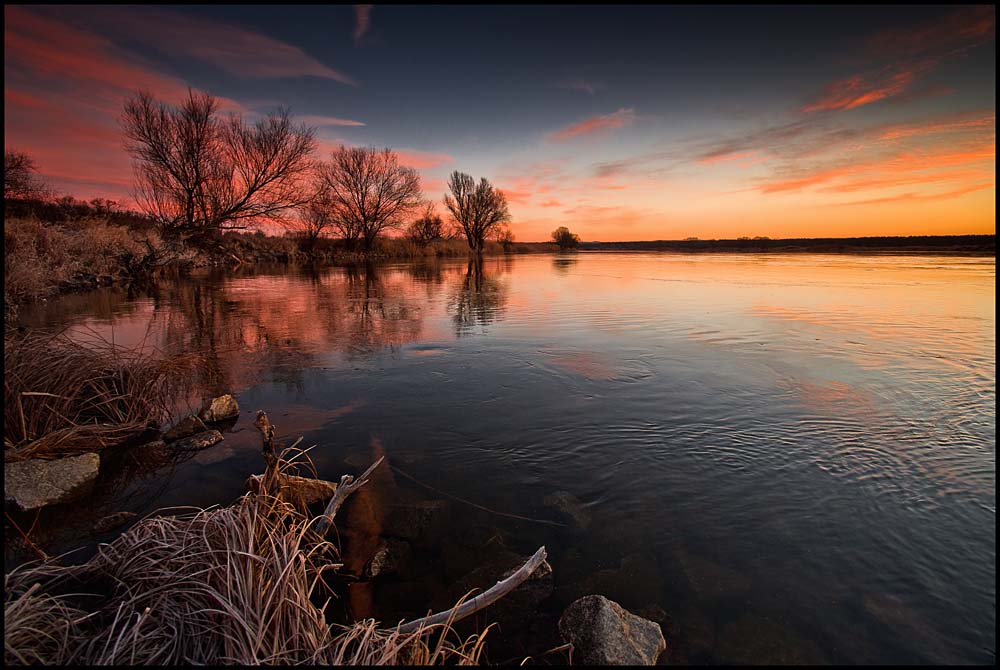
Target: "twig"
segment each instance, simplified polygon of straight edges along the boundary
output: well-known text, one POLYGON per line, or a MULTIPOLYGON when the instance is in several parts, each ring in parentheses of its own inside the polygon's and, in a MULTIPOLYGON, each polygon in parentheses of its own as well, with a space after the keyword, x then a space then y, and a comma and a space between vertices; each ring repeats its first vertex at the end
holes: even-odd
POLYGON ((335 491, 322 516, 318 518, 314 529, 322 538, 332 523, 333 519, 340 507, 349 496, 368 481, 368 478, 372 473, 384 460, 384 456, 377 460, 356 480, 350 475, 343 475, 335 491))
MULTIPOLYGON (((30 539, 29 534, 25 533, 6 511, 5 516, 7 520, 21 536, 26 545, 38 555, 42 560, 47 561, 49 560, 49 556, 42 550, 30 539)), ((35 522, 32 525, 31 530, 33 530, 39 516, 36 514, 35 522)))
POLYGON ((536 523, 561 527, 565 527, 567 524, 548 520, 532 518, 505 512, 497 511, 459 497, 449 493, 435 488, 422 482, 395 466, 391 465, 389 467, 395 472, 403 476, 413 482, 429 490, 448 497, 460 502, 495 515, 536 523))
POLYGON ((438 624, 447 621, 458 621, 492 604, 516 588, 528 579, 532 574, 545 560, 547 555, 543 545, 535 553, 521 568, 483 593, 451 609, 434 614, 398 626, 398 632, 404 634, 413 632, 421 628, 438 624))

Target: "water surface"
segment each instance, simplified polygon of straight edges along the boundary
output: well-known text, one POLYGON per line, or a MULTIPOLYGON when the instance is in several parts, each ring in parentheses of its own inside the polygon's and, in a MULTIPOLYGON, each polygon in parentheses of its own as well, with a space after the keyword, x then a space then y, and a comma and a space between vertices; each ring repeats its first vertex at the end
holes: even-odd
MULTIPOLYGON (((21 323, 34 328, 64 327, 82 339, 95 332, 129 346, 141 342, 169 353, 198 350, 210 355, 205 391, 235 391, 244 412, 223 443, 177 466, 149 471, 100 503, 110 510, 228 503, 241 493, 245 476, 262 468, 252 410, 266 409, 286 443, 301 435, 321 476, 334 479, 384 454, 398 471, 391 486, 434 498, 454 496, 506 514, 566 522, 545 498, 560 490, 577 498, 590 522, 581 530, 497 516, 453 500, 453 536, 425 552, 444 569, 375 593, 376 604, 408 590, 422 603, 468 568, 451 560, 473 528, 483 529, 520 554, 546 544, 558 588, 544 608, 553 613, 591 587, 633 609, 661 606, 676 659, 694 662, 993 663, 995 654, 995 259, 918 256, 763 255, 582 253, 486 258, 481 269, 462 260, 346 268, 253 270, 164 281, 153 294, 110 289, 55 300, 22 314, 21 323)), ((406 614, 403 603, 374 614, 406 614)))

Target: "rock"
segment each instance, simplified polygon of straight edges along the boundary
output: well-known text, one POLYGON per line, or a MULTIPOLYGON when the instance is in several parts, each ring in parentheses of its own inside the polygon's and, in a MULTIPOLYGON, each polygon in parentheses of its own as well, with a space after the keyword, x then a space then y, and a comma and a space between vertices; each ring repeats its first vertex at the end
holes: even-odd
POLYGON ((240 411, 237 401, 231 394, 226 394, 205 402, 197 417, 206 423, 213 423, 222 421, 239 415, 240 411))
POLYGON ((668 614, 662 607, 655 603, 653 603, 631 611, 636 615, 659 624, 663 625, 668 620, 668 614))
POLYGON ((559 589, 559 597, 562 602, 571 602, 589 594, 604 594, 627 607, 640 607, 649 603, 651 598, 660 597, 664 584, 656 561, 650 557, 639 554, 629 554, 622 559, 618 569, 606 569, 598 571, 581 580, 568 584, 561 585, 559 589))
POLYGON ((437 500, 393 504, 390 508, 384 523, 382 532, 383 536, 401 538, 414 542, 431 541, 445 528, 447 520, 448 505, 445 501, 437 500))
POLYGON ((557 491, 543 498, 543 504, 559 511, 564 519, 572 529, 579 531, 586 530, 591 522, 591 516, 582 502, 570 493, 566 491, 557 491))
MULTIPOLYGON (((544 561, 524 583, 484 610, 486 620, 497 623, 504 634, 520 630, 530 622, 540 603, 553 593, 554 585, 551 566, 544 561)), ((433 604, 436 611, 452 607, 464 596, 470 592, 476 595, 485 591, 512 574, 530 558, 507 550, 501 550, 492 556, 490 561, 471 571, 434 599, 433 604)))
POLYGON ((742 596, 749 592, 751 587, 751 582, 750 578, 737 571, 690 553, 684 547, 677 547, 673 553, 681 566, 692 588, 700 600, 706 601, 719 600, 742 596))
POLYGON ((164 441, 168 442, 172 442, 206 431, 207 428, 202 420, 198 416, 190 415, 185 418, 170 428, 163 436, 164 441))
POLYGON ((727 663, 758 665, 825 665, 827 662, 821 650, 812 642, 801 637, 791 630, 759 616, 745 614, 741 618, 725 627, 719 635, 717 654, 722 662, 727 663))
POLYGON ((175 449, 182 451, 193 451, 202 450, 221 442, 224 438, 220 432, 216 430, 208 430, 174 442, 170 446, 175 449))
POLYGON ((28 511, 58 503, 66 502, 86 494, 91 490, 98 474, 101 458, 95 453, 86 453, 81 455, 53 460, 34 459, 4 464, 4 483, 5 503, 23 511, 28 511))
POLYGON ((565 642, 573 644, 573 659, 575 663, 586 665, 654 665, 666 644, 659 625, 630 613, 614 602, 600 595, 589 595, 575 601, 567 607, 559 621, 559 631, 565 642))
POLYGON ((123 511, 103 517, 93 527, 94 532, 103 533, 121 526, 135 518, 138 515, 134 512, 123 511))
POLYGON ((412 555, 412 548, 408 542, 393 538, 384 538, 365 569, 365 574, 369 577, 398 575, 405 563, 409 561, 412 555))
MULTIPOLYGON (((337 485, 324 480, 279 474, 280 495, 286 501, 296 506, 328 501, 335 493, 337 485)), ((245 482, 245 490, 259 495, 263 475, 251 475, 245 482)))

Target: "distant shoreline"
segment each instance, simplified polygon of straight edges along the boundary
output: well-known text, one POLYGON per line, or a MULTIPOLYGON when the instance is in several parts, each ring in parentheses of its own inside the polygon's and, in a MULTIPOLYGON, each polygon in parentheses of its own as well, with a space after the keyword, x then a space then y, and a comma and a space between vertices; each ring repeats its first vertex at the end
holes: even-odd
MULTIPOLYGON (((735 240, 672 240, 609 242, 579 242, 578 251, 665 251, 691 253, 720 252, 739 253, 933 253, 944 255, 960 255, 995 256, 995 235, 951 235, 941 236, 826 238, 763 239, 735 240)), ((551 243, 526 243, 517 244, 526 247, 551 243)))

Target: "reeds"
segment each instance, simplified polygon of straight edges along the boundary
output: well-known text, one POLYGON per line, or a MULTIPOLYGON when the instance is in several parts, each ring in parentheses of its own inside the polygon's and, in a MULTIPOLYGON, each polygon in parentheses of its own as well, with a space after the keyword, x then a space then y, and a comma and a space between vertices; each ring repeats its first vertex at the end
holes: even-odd
POLYGON ((327 624, 325 608, 333 594, 323 578, 338 567, 336 549, 309 529, 311 521, 288 504, 265 496, 246 495, 231 507, 147 518, 107 545, 101 546, 97 555, 82 566, 61 566, 51 562, 21 566, 5 576, 5 661, 9 664, 293 664, 368 665, 477 663, 484 647, 482 635, 452 644, 453 631, 448 624, 424 628, 408 635, 382 629, 371 619, 345 626, 327 624))
POLYGON ((7 332, 4 343, 4 444, 6 461, 30 458, 54 458, 122 444, 151 427, 156 427, 168 417, 172 402, 182 391, 198 359, 193 356, 165 359, 138 349, 127 350, 99 338, 83 344, 63 335, 18 334, 7 332))

